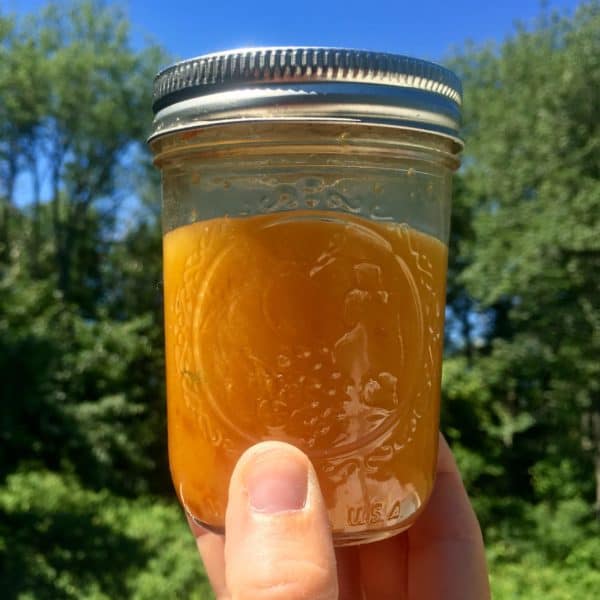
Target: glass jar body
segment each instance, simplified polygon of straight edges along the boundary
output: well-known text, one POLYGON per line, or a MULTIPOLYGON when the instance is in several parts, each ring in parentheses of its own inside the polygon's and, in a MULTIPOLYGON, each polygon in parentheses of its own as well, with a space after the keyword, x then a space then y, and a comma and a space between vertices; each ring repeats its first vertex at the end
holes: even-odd
POLYGON ((151 144, 162 175, 165 318, 170 469, 179 498, 192 517, 212 530, 223 531, 229 477, 240 454, 253 443, 271 439, 287 441, 304 450, 314 463, 328 508, 335 544, 342 545, 373 541, 392 535, 410 526, 429 497, 434 483, 437 451, 451 178, 456 162, 452 141, 437 135, 388 127, 333 123, 256 122, 199 128, 158 137, 151 144))

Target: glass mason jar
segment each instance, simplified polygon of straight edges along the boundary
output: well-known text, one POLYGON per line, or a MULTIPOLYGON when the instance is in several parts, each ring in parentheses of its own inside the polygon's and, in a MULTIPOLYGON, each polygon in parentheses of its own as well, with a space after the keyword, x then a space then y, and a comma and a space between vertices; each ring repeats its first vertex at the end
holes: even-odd
POLYGON ((328 508, 335 544, 344 545, 378 540, 404 530, 415 520, 433 489, 436 465, 452 171, 458 167, 461 84, 452 73, 437 65, 405 57, 360 51, 310 48, 266 48, 229 51, 188 60, 165 69, 156 77, 154 103, 155 118, 149 143, 162 174, 164 276, 169 454, 172 476, 179 499, 191 517, 212 531, 223 532, 229 477, 242 451, 260 440, 285 440, 306 452, 314 464, 328 508))

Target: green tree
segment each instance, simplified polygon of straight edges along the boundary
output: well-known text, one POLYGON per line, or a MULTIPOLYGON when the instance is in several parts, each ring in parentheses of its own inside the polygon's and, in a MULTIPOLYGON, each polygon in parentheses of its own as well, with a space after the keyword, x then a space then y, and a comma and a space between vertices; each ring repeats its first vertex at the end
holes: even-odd
MULTIPOLYGON (((46 79, 37 41, 30 36, 22 36, 22 32, 14 18, 0 16, 0 261, 5 263, 9 260, 11 232, 11 221, 17 217, 15 203, 15 189, 18 175, 23 168, 31 168, 33 195, 32 201, 34 213, 40 208, 40 177, 36 162, 39 129, 44 112, 47 93, 46 79)), ((34 238, 34 245, 38 243, 38 239, 34 238)))
MULTIPOLYGON (((155 266, 138 277, 137 285, 147 276, 147 291, 158 282, 159 258, 158 222, 146 220, 146 229, 120 227, 120 201, 133 192, 135 181, 122 178, 123 169, 132 169, 141 156, 149 163, 143 139, 150 115, 152 75, 166 58, 157 46, 134 52, 130 47, 127 21, 120 12, 100 2, 88 1, 71 5, 49 4, 40 17, 2 20, 4 62, 0 70, 1 108, 6 116, 0 138, 0 174, 4 175, 3 199, 6 231, 10 220, 14 226, 11 237, 3 236, 7 256, 0 278, 1 363, 7 397, 20 399, 18 405, 3 403, 2 435, 4 460, 0 461, 0 473, 11 470, 10 455, 52 468, 73 469, 91 486, 107 485, 131 493, 149 488, 164 489, 164 484, 150 485, 155 453, 164 454, 161 321, 156 292, 134 306, 132 292, 126 296, 127 310, 119 308, 116 296, 124 294, 131 276, 128 268, 134 261, 155 266), (32 181, 16 201, 14 182, 17 176, 32 181), (49 172, 48 196, 43 200, 39 177, 42 170, 49 172)), ((161 459, 160 480, 165 481, 165 468, 161 459)))
MULTIPOLYGON (((583 2, 572 17, 544 12, 533 29, 522 27, 500 47, 468 48, 451 61, 465 84, 466 153, 457 185, 457 236, 451 273, 450 315, 465 315, 469 325, 450 350, 445 367, 446 422, 490 540, 497 551, 509 538, 513 547, 491 554, 515 562, 529 551, 533 561, 553 560, 558 573, 590 538, 599 535, 594 512, 600 508, 600 335, 600 133, 597 115, 600 104, 600 4, 583 2)), ((529 597, 540 597, 552 579, 531 588, 529 597)), ((580 598, 591 592, 591 581, 580 589, 580 598)), ((580 569, 594 569, 593 561, 586 561, 580 569)), ((571 597, 563 590, 555 598, 571 597)), ((517 573, 503 567, 503 573, 517 573)))
POLYGON ((0 375, 3 383, 0 424, 0 588, 5 598, 209 597, 208 588, 168 480, 165 440, 160 272, 160 229, 155 208, 159 197, 156 175, 148 176, 150 162, 144 139, 150 120, 152 74, 167 60, 158 46, 132 50, 126 18, 118 10, 101 2, 90 1, 68 4, 52 3, 38 16, 19 19, 0 15, 0 375), (135 195, 142 201, 140 209, 122 208, 123 199, 135 195), (168 500, 158 497, 168 489, 168 500))
MULTIPOLYGON (((68 5, 51 3, 37 16, 18 22, 4 17, 0 31, 4 39, 0 76, 2 130, 0 150, 0 172, 4 189, 2 196, 5 216, 14 202, 14 183, 20 173, 32 179, 31 205, 35 236, 39 236, 40 174, 42 169, 49 171, 53 266, 58 274, 58 286, 65 297, 93 310, 95 299, 101 291, 100 264, 107 232, 114 228, 114 221, 123 199, 134 192, 131 182, 120 175, 124 165, 141 152, 150 117, 151 90, 149 84, 164 56, 156 46, 134 52, 130 47, 128 22, 120 11, 95 0, 68 5)), ((3 217, 3 231, 8 228, 8 218, 3 217)))
MULTIPOLYGON (((0 590, 10 598, 202 598, 211 596, 169 485, 166 462, 163 382, 160 252, 157 176, 143 143, 150 117, 150 83, 157 66, 168 61, 157 46, 133 50, 124 14, 103 2, 91 0, 68 4, 53 2, 38 16, 21 19, 0 14, 0 373, 3 401, 0 410, 0 590), (138 207, 123 209, 123 200, 136 197, 138 207)), ((448 291, 449 329, 444 377, 445 425, 488 538, 495 598, 591 598, 599 585, 600 432, 599 177, 600 4, 595 0, 582 3, 574 16, 543 13, 534 29, 520 28, 501 47, 468 47, 450 61, 465 81, 466 153, 456 184, 448 291)))
POLYGON ((119 597, 137 600, 174 599, 207 600, 213 596, 197 557, 193 541, 178 509, 154 498, 124 499, 105 490, 95 491, 84 488, 75 478, 47 471, 31 471, 12 474, 0 489, 0 580, 3 598, 54 600, 88 598, 92 600, 112 600, 119 597))

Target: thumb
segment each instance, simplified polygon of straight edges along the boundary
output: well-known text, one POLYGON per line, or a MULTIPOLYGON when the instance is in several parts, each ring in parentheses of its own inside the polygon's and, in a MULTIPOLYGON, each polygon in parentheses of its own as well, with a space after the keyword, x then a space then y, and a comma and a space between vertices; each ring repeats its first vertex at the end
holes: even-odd
POLYGON ((247 450, 238 462, 231 478, 226 521, 225 561, 227 586, 233 600, 296 600, 309 598, 313 600, 335 600, 338 596, 338 589, 335 558, 325 505, 314 470, 307 456, 295 447, 279 442, 263 442, 247 450))

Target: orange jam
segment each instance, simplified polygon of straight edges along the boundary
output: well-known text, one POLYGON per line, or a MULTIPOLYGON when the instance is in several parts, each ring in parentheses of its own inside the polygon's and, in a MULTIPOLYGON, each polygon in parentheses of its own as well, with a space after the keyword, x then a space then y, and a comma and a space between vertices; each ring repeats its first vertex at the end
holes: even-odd
POLYGON ((223 529, 229 479, 236 461, 246 448, 261 440, 276 439, 290 442, 306 452, 315 464, 337 542, 359 538, 370 529, 396 532, 408 526, 432 490, 436 462, 447 249, 441 241, 403 225, 373 221, 347 214, 312 210, 202 221, 172 230, 164 236, 164 272, 169 446, 172 477, 181 502, 194 517, 214 528, 223 529))

